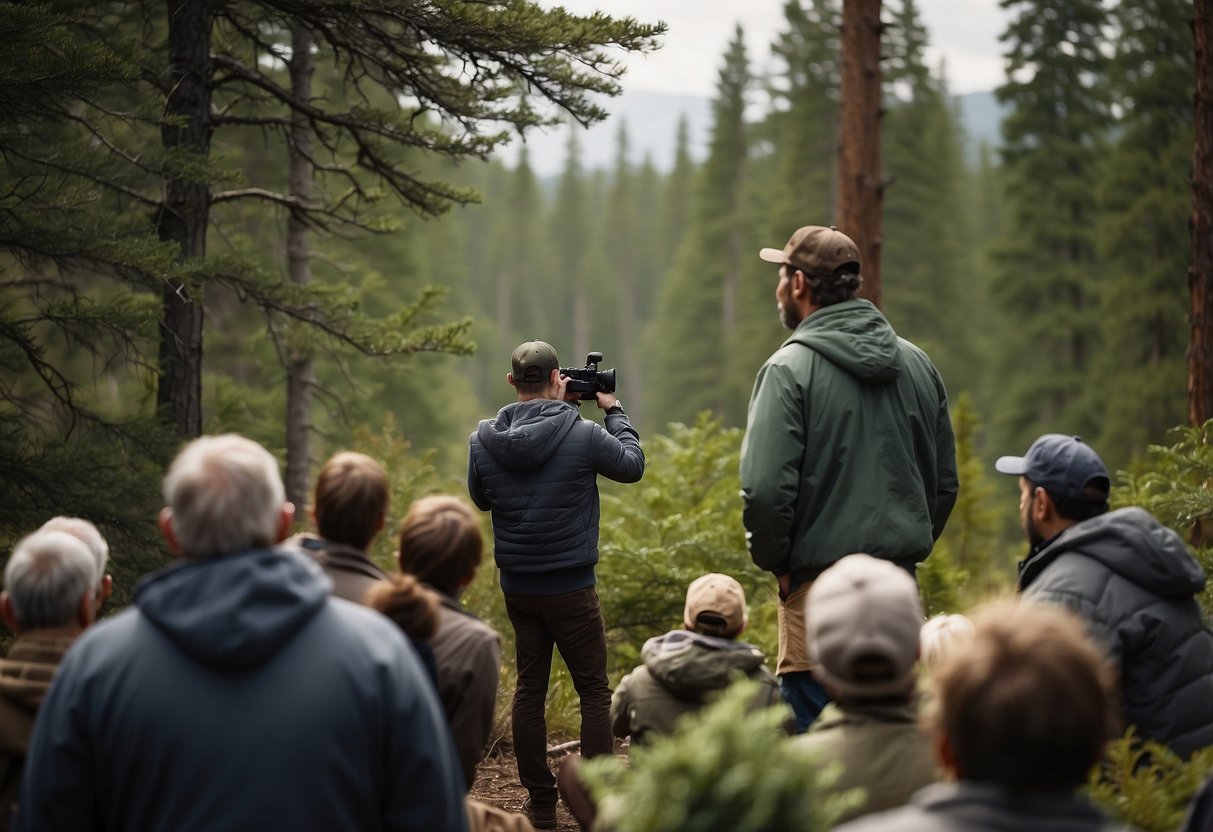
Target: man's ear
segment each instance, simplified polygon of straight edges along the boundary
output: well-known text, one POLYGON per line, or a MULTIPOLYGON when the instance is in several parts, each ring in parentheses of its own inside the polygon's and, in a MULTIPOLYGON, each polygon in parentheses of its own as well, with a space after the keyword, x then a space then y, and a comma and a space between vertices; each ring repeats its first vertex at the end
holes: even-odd
POLYGON ((81 629, 87 628, 95 621, 97 609, 96 600, 96 594, 91 591, 86 591, 82 596, 77 606, 76 613, 76 622, 81 629))
POLYGON ((516 382, 512 372, 507 372, 507 381, 511 387, 516 387, 516 382))
POLYGON ((280 511, 277 533, 275 543, 281 542, 290 537, 294 523, 295 511, 295 505, 289 501, 284 503, 280 511))
POLYGON ((166 506, 159 511, 158 520, 158 525, 172 553, 178 557, 182 557, 183 553, 178 539, 173 528, 172 515, 172 509, 166 506))
POLYGON ((460 578, 457 583, 457 589, 462 590, 469 586, 475 577, 478 570, 474 566, 468 574, 460 578))
POLYGON ((112 576, 105 573, 99 583, 96 595, 96 608, 99 612, 104 603, 112 595, 112 576))
POLYGON ((1032 499, 1030 506, 1030 510, 1033 517, 1039 521, 1048 521, 1057 517, 1055 505, 1052 498, 1044 488, 1036 485, 1033 490, 1032 499))
POLYGON ((0 617, 8 629, 14 634, 18 634, 20 630, 12 605, 10 596, 8 592, 4 592, 0 594, 0 617))

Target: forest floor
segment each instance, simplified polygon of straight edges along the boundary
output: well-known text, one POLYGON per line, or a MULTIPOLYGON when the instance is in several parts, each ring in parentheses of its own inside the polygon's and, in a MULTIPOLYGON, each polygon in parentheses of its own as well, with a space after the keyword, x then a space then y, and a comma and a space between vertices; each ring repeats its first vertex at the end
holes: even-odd
MULTIPOLYGON (((528 793, 519 782, 515 758, 508 744, 503 742, 497 745, 478 766, 475 781, 469 795, 477 800, 508 811, 521 813, 528 793)), ((557 832, 580 832, 580 827, 561 800, 557 806, 557 832)), ((568 753, 576 753, 576 748, 570 751, 557 754, 549 753, 548 763, 554 773, 560 762, 568 753)))

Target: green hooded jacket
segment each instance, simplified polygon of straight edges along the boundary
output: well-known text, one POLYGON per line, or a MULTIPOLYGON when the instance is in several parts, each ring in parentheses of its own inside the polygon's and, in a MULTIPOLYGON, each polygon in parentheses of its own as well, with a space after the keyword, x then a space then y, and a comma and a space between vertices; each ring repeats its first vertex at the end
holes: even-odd
POLYGON ((884 317, 868 300, 851 300, 821 308, 808 316, 760 369, 750 401, 740 469, 744 505, 743 516, 751 557, 759 567, 776 575, 790 573, 795 582, 810 581, 844 555, 860 552, 887 559, 926 558, 943 528, 955 502, 958 488, 954 440, 943 382, 926 354, 897 335, 884 317))

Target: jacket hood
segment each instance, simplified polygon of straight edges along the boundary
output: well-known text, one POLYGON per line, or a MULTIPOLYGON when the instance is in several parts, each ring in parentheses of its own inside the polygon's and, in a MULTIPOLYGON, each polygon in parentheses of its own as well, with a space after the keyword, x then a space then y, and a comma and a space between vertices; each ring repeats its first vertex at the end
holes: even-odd
POLYGON ((870 384, 886 383, 895 380, 901 372, 898 336, 882 314, 870 301, 857 299, 836 304, 815 311, 802 322, 784 344, 798 343, 809 347, 860 380, 870 384))
POLYGON ((1137 506, 1115 510, 1078 523, 1066 530, 1041 551, 1031 556, 1024 565, 1020 580, 1021 587, 1026 587, 1050 563, 1065 552, 1074 552, 1092 558, 1133 583, 1162 597, 1189 597, 1203 590, 1206 578, 1205 573, 1176 532, 1158 522, 1152 515, 1137 506))
POLYGON ((503 467, 517 471, 532 470, 542 467, 557 449, 565 436, 580 417, 576 407, 568 402, 543 399, 534 399, 507 405, 500 410, 495 419, 480 421, 476 434, 482 444, 503 467))
POLYGON ((738 674, 750 676, 763 666, 764 657, 760 650, 750 644, 699 634, 684 630, 676 630, 648 640, 642 647, 641 658, 652 677, 672 694, 684 700, 702 701, 705 694, 726 688, 738 674))
POLYGON ((290 549, 280 548, 246 552, 211 560, 183 561, 158 572, 137 587, 134 603, 142 613, 177 646, 199 662, 214 667, 241 669, 264 661, 293 639, 296 633, 322 609, 332 589, 331 582, 308 556, 290 549))

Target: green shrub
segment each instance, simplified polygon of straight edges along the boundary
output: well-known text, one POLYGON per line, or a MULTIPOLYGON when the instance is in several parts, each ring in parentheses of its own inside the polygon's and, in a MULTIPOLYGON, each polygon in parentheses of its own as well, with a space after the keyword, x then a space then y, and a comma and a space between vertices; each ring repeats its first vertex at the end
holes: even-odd
POLYGON ((1092 771, 1089 796, 1114 818, 1146 832, 1172 832, 1180 827, 1188 803, 1213 769, 1213 748, 1201 749, 1185 762, 1165 746, 1151 741, 1141 742, 1131 732, 1108 746, 1103 763, 1092 771))
POLYGON ((821 790, 837 776, 837 768, 819 766, 816 759, 781 734, 780 726, 785 714, 779 707, 747 713, 747 706, 756 692, 756 683, 747 680, 733 684, 717 702, 700 711, 697 719, 683 719, 675 733, 648 746, 633 748, 629 767, 621 766, 615 757, 602 757, 587 761, 581 770, 600 808, 601 827, 618 832, 756 832, 763 830, 792 830, 814 832, 830 828, 843 811, 863 800, 861 791, 826 797, 821 790))

